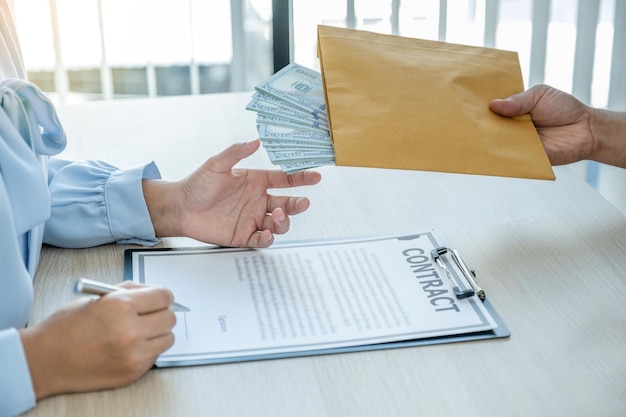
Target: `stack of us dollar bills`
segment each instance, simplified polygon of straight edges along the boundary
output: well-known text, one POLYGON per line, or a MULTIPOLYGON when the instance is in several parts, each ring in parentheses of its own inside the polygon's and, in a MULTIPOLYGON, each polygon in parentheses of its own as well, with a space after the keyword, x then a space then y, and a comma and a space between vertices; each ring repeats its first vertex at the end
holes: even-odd
POLYGON ((292 173, 306 169, 327 165, 335 165, 335 157, 330 135, 322 82, 320 73, 295 63, 291 63, 254 88, 255 92, 245 109, 257 112, 257 128, 260 140, 272 163, 287 173, 292 173))

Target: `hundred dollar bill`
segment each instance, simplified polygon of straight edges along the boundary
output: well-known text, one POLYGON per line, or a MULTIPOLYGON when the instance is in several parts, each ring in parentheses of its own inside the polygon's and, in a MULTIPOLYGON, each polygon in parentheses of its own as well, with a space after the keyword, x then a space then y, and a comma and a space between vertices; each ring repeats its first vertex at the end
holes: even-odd
POLYGON ((268 150, 280 150, 284 151, 293 150, 324 150, 333 151, 333 147, 331 143, 294 141, 295 140, 273 140, 261 139, 261 142, 264 149, 268 150))
MULTIPOLYGON (((255 91, 252 96, 251 101, 249 105, 255 100, 284 109, 299 113, 307 117, 312 117, 315 119, 322 119, 327 121, 328 119, 326 111, 313 110, 309 109, 304 109, 300 107, 294 105, 281 99, 275 97, 264 93, 260 91, 255 91)), ((245 107, 249 110, 254 110, 247 107, 245 107)))
POLYGON ((257 112, 256 114, 277 117, 306 125, 317 126, 324 126, 328 128, 327 120, 318 118, 305 112, 289 108, 284 107, 276 103, 264 101, 264 100, 253 98, 246 107, 245 109, 257 112))
POLYGON ((312 115, 308 115, 303 112, 285 108, 273 103, 266 102, 258 99, 252 99, 245 109, 255 111, 260 115, 277 117, 294 122, 312 126, 321 125, 328 126, 325 120, 313 117, 312 115))
POLYGON ((291 63, 266 80, 255 87, 257 90, 285 101, 305 110, 325 112, 326 110, 321 75, 317 72, 295 63, 291 63))
POLYGON ((328 143, 332 143, 329 131, 300 129, 292 127, 290 127, 262 124, 258 124, 257 129, 260 139, 289 140, 297 140, 309 142, 328 143))
POLYGON ((293 162, 304 161, 329 160, 334 159, 334 153, 332 150, 328 151, 320 150, 298 150, 296 151, 267 151, 270 161, 274 164, 295 163, 293 162))
POLYGON ((245 109, 257 112, 257 128, 261 142, 271 162, 289 174, 307 169, 329 165, 335 165, 334 150, 329 130, 328 118, 325 106, 321 74, 297 64, 290 64, 267 80, 255 87, 256 90, 245 109))
POLYGON ((257 124, 273 125, 278 126, 290 127, 298 129, 302 129, 318 131, 323 131, 328 132, 329 128, 327 124, 320 120, 316 121, 296 121, 275 116, 264 114, 257 114, 257 124))
POLYGON ((336 165, 335 161, 333 158, 332 160, 320 161, 301 161, 290 163, 281 164, 279 165, 281 169, 288 174, 291 174, 300 171, 308 169, 315 168, 323 166, 332 166, 336 165))

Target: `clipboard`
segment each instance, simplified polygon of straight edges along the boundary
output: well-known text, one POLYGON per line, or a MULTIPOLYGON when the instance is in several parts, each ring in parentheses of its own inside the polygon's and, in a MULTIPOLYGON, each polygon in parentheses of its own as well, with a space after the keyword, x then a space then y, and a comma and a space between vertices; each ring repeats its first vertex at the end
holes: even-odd
MULTIPOLYGON (((216 364, 223 363, 309 356, 389 349, 493 339, 506 338, 510 336, 510 332, 487 297, 481 300, 474 293, 471 297, 489 315, 495 326, 489 329, 459 334, 452 333, 440 336, 385 341, 378 343, 351 343, 350 345, 315 348, 315 344, 299 348, 276 351, 269 349, 242 349, 234 354, 227 352, 222 356, 218 355, 186 354, 169 356, 167 351, 156 362, 156 367, 169 367, 216 364), (257 352, 253 354, 246 353, 250 351, 257 352)), ((124 256, 124 279, 128 280, 143 281, 137 277, 147 272, 141 272, 141 263, 147 259, 156 259, 168 254, 174 256, 191 254, 195 257, 214 256, 217 260, 223 253, 231 256, 240 252, 259 251, 252 249, 224 248, 215 247, 203 248, 178 248, 126 249, 124 256)), ((440 252, 427 254, 432 265, 442 262, 447 269, 451 280, 465 291, 474 287, 463 277, 464 273, 453 260, 449 251, 440 252)), ((374 236, 347 239, 351 242, 374 242, 391 239, 406 240, 418 237, 431 240, 433 249, 442 248, 435 231, 425 233, 395 236, 374 236)), ((308 240, 277 242, 270 248, 262 250, 267 251, 274 247, 280 250, 295 247, 309 248, 313 245, 337 246, 345 244, 346 239, 325 239, 321 240, 308 240)), ((188 304, 190 300, 176 298, 180 302, 191 307, 191 315, 194 311, 194 306, 188 304)), ((187 326, 187 312, 178 321, 187 326)), ((448 281, 444 276, 443 269, 438 269, 442 279, 448 281)), ((177 298, 177 288, 170 288, 177 298)), ((214 319, 207 317, 207 321, 214 319)), ((179 276, 179 280, 185 279, 179 276)))

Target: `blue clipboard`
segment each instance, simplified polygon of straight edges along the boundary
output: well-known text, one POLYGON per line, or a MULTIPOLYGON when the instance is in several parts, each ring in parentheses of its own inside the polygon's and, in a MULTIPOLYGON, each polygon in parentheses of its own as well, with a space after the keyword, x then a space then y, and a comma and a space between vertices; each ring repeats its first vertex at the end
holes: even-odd
MULTIPOLYGON (((440 344, 504 338, 510 337, 510 332, 498 314, 489 300, 485 297, 482 301, 483 306, 491 315, 496 324, 496 328, 486 331, 450 335, 380 343, 324 349, 296 351, 255 355, 249 355, 233 356, 221 358, 179 360, 156 361, 156 367, 170 367, 202 365, 285 358, 369 351, 396 348, 404 348, 440 344)), ((127 249, 124 254, 124 280, 133 280, 133 260, 135 254, 140 253, 153 254, 160 251, 188 251, 220 249, 219 247, 210 246, 208 247, 127 249)), ((342 239, 323 239, 325 240, 276 242, 274 246, 286 245, 295 243, 332 242, 342 239)), ((441 250, 437 253, 441 256, 441 250)))

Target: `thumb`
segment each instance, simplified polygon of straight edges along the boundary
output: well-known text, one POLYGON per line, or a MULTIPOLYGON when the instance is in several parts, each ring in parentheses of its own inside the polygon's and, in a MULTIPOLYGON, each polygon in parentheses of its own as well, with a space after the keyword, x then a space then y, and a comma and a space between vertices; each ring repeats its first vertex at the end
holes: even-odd
POLYGON ((522 110, 522 106, 520 102, 515 99, 515 95, 505 99, 494 99, 489 103, 489 107, 493 112, 502 116, 513 117, 525 114, 522 110))
POLYGON ((260 147, 260 141, 257 139, 256 139, 245 142, 233 144, 218 154, 210 158, 205 164, 211 171, 217 172, 221 172, 221 173, 230 171, 237 163, 253 154, 260 147))
POLYGON ((489 108, 494 112, 502 116, 513 117, 530 113, 534 110, 542 96, 552 88, 546 85, 536 85, 525 91, 512 95, 504 99, 494 99, 489 104, 489 108))

